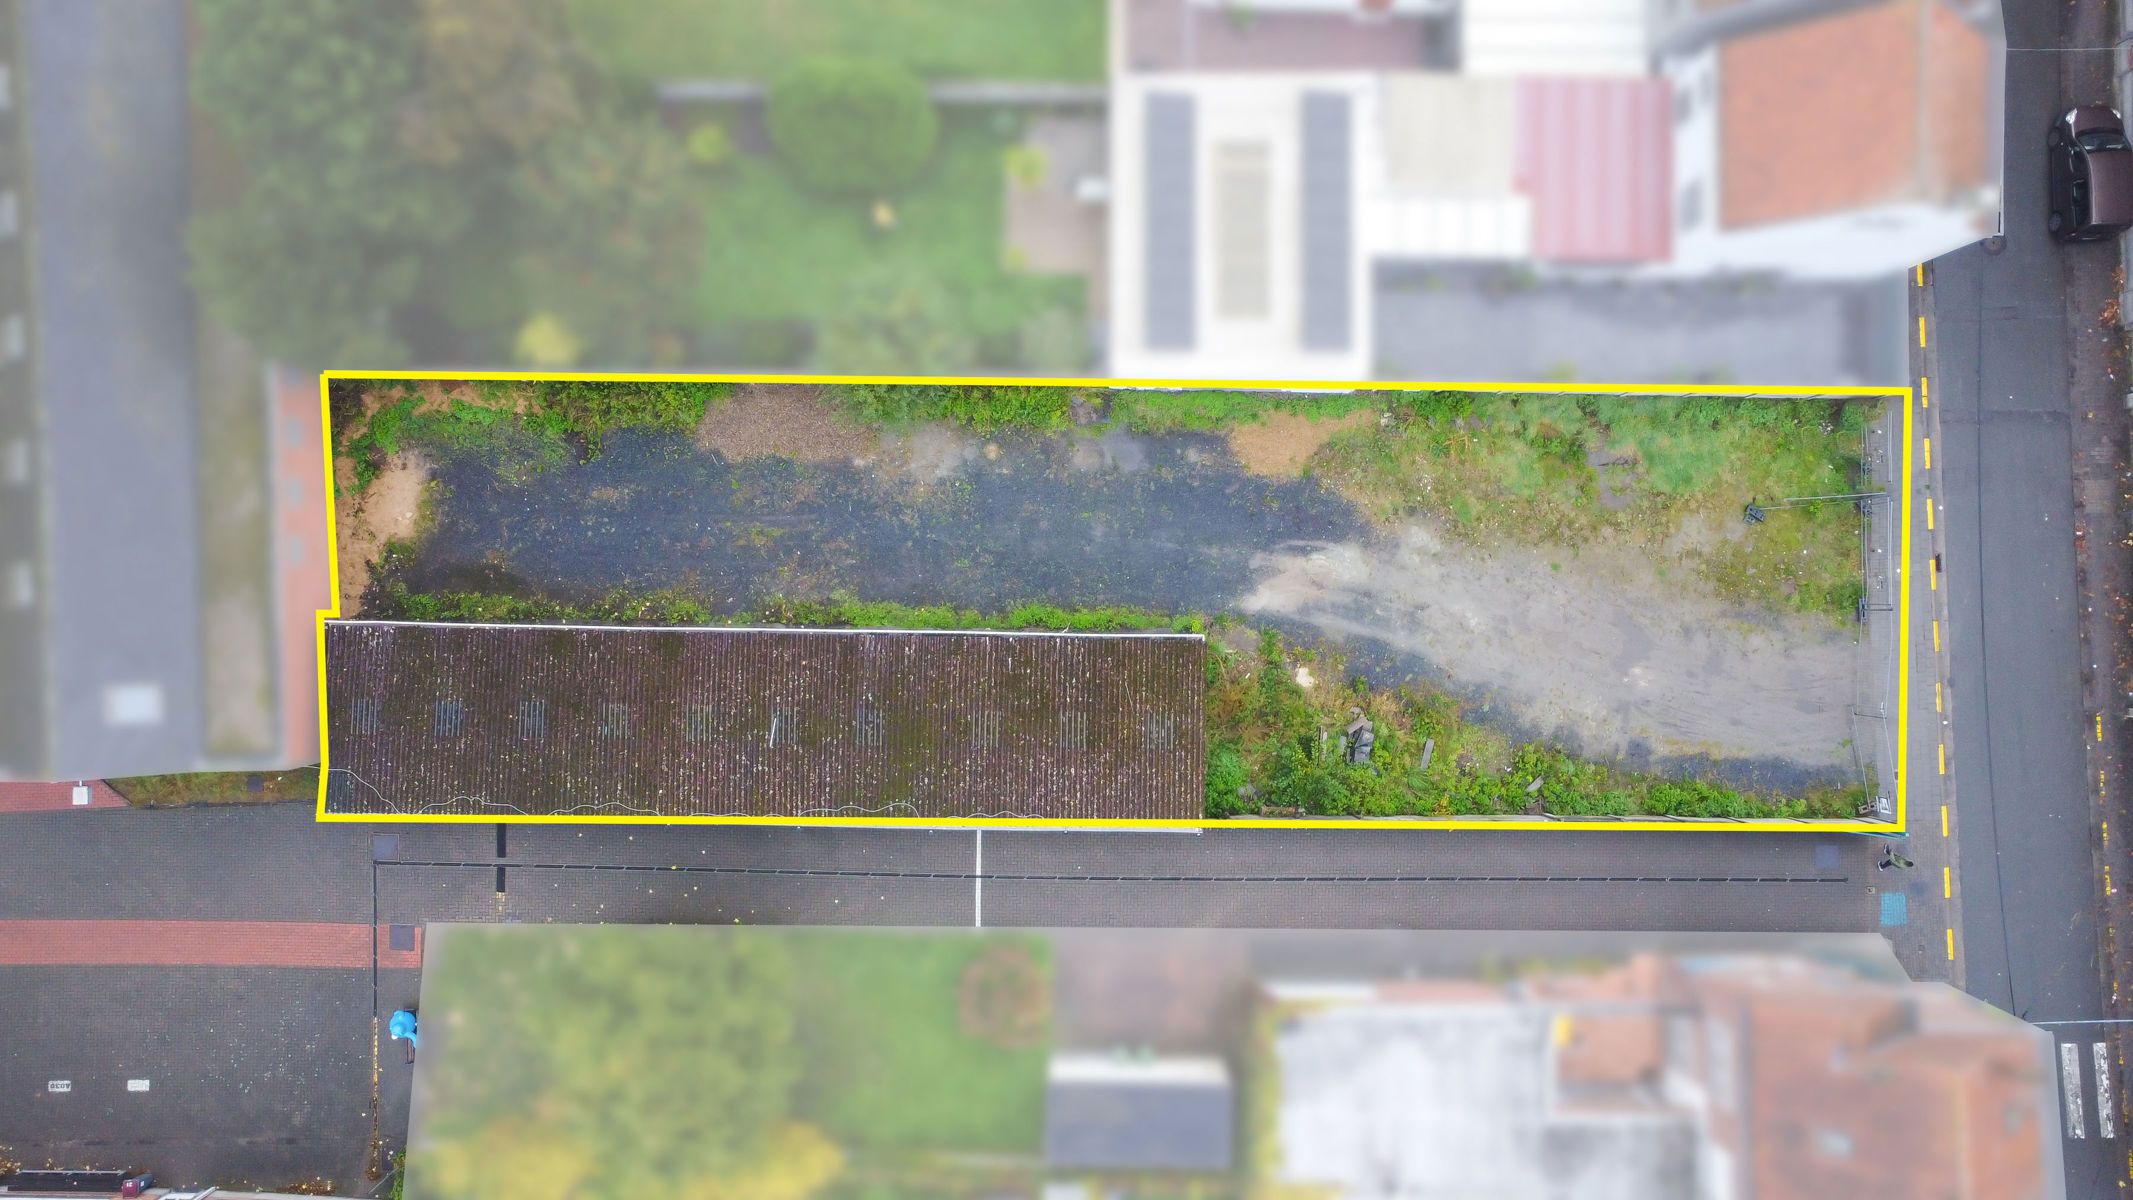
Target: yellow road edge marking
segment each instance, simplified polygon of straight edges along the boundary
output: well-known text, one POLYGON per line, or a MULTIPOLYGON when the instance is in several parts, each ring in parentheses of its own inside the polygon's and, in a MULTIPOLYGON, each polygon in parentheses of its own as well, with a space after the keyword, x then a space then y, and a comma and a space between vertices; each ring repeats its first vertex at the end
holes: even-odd
POLYGON ((1948 866, 1943 866, 1943 892, 1944 898, 1952 898, 1952 868, 1948 866))
POLYGON ((1930 436, 1923 440, 1922 464, 1925 469, 1930 470, 1932 466, 1930 436))
POLYGON ((1940 806, 1941 826, 1941 831, 1944 838, 1949 836, 1949 810, 1947 805, 1944 804, 1940 806))
MULTIPOLYGON (((1903 452, 1900 493, 1908 504, 1913 485, 1913 412, 1908 385, 1785 385, 1491 381, 1409 381, 1098 378, 1071 376, 951 376, 485 370, 335 369, 319 373, 323 481, 325 485, 330 606, 315 610, 320 775, 314 817, 320 823, 375 824, 381 814, 328 812, 327 791, 331 776, 326 647, 326 622, 341 619, 330 386, 335 380, 394 381, 789 383, 824 385, 871 384, 1180 389, 1216 388, 1235 391, 1450 391, 1476 393, 1663 396, 1731 396, 1903 400, 1903 452)), ((1239 822, 1207 818, 1185 819, 721 816, 636 814, 562 818, 552 814, 430 814, 391 817, 396 824, 887 826, 1030 829, 1041 828, 1239 828, 1239 822)), ((1704 822, 1648 820, 1552 820, 1529 822, 1451 818, 1403 821, 1396 827, 1409 829, 1602 830, 1629 832, 1706 832, 1704 822)), ((1907 773, 1895 774, 1895 820, 1746 820, 1725 822, 1728 831, 1812 833, 1849 832, 1884 834, 1906 830, 1907 773)), ((1384 823, 1322 818, 1254 820, 1249 828, 1384 829, 1384 823)), ((1909 656, 1898 659, 1897 762, 1905 762, 1908 751, 1909 656)), ((1910 621, 1909 571, 1900 572, 1899 644, 1908 644, 1910 621)), ((1908 563, 1912 545, 1909 520, 1900 525, 1899 561, 1908 563)))
POLYGON ((1934 652, 1939 653, 1941 649, 1940 627, 1937 617, 1932 620, 1932 641, 1934 652))
POLYGON ((1952 927, 1946 928, 1946 951, 1948 960, 1953 961, 1955 957, 1955 947, 1952 927))
POLYGON ((1946 749, 1945 741, 1939 743, 1938 752, 1939 774, 1943 775, 1947 774, 1946 749))
POLYGON ((1923 264, 1921 263, 1914 266, 1916 286, 1923 288, 1923 264))
POLYGON ((1918 332, 1918 343, 1921 348, 1925 347, 1927 343, 1926 338, 1926 324, 1925 319, 1922 315, 1917 318, 1918 332))

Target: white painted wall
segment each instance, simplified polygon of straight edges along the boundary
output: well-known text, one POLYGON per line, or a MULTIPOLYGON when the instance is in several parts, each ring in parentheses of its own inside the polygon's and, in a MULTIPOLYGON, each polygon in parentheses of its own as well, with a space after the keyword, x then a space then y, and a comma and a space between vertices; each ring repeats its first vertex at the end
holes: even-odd
POLYGON ((1591 75, 1643 77, 1651 73, 1645 0, 1466 0, 1461 19, 1461 68, 1466 74, 1488 76, 1591 75))

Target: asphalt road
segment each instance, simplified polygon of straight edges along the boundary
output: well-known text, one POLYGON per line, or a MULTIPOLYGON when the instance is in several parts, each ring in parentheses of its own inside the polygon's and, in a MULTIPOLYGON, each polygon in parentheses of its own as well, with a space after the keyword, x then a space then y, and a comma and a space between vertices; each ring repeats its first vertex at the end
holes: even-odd
MULTIPOLYGON (((1956 868, 1964 985, 1972 994, 2040 1024, 2104 1018, 2107 998, 2098 962, 2098 911, 2105 899, 2094 868, 2095 801, 2085 762, 2073 471, 2081 413, 2095 398, 2074 394, 2075 315, 2068 297, 2094 292, 2119 261, 2112 245, 2060 247, 2046 237, 2042 136, 2052 117, 2073 103, 2109 99, 2112 5, 2078 2, 2008 4, 2004 247, 1972 246, 1931 265, 1932 349, 1926 361, 1937 430, 1929 488, 1939 505, 1945 552, 1949 765, 1959 846, 1956 868)), ((2105 1195, 2125 1186, 2128 1162, 2118 1145, 2094 1132, 2065 1142, 2069 1196, 2105 1195)), ((2058 1026, 2086 1059, 2100 1026, 2058 1026)), ((1920 752, 1934 751, 1933 722, 1913 723, 1920 752)))
MULTIPOLYGON (((1873 847, 1863 838, 1778 835, 1235 830, 1188 833, 985 832, 956 830, 636 827, 498 827, 317 825, 303 804, 256 808, 85 811, 9 816, 0 840, 0 920, 289 921, 401 924, 472 920, 929 925, 1120 926, 1665 931, 1870 931, 1875 921, 1873 847)), ((347 1184, 361 1179, 375 1130, 393 1144, 405 1128, 409 1074, 392 1044, 379 1045, 370 1019, 416 1001, 417 972, 303 968, 0 965, 0 1012, 36 1014, 0 1043, 0 1096, 37 1098, 0 1107, 0 1142, 28 1163, 153 1165, 167 1181, 284 1184, 315 1171, 347 1184), (146 1094, 122 1089, 134 1077, 157 1081, 146 1094), (47 1094, 51 1079, 73 1080, 74 1092, 47 1094)))

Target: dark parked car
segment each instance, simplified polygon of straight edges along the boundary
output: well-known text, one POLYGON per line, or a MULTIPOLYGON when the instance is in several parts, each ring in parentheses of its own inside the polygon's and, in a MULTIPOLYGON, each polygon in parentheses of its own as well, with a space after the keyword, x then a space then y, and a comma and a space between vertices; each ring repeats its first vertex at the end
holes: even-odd
POLYGON ((2081 105, 2068 111, 2052 125, 2047 137, 2049 169, 2049 231, 2061 241, 2092 241, 2112 236, 2133 226, 2133 145, 2129 142, 2119 113, 2105 105, 2081 105))

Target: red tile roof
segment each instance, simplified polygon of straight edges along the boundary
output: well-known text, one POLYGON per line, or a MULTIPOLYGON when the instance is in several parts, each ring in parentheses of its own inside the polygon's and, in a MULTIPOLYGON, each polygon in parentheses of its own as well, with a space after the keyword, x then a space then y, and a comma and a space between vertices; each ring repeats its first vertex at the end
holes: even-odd
POLYGON ((1737 38, 1718 49, 1721 225, 1739 227, 1828 214, 1907 198, 1945 203, 1962 191, 1991 183, 1986 94, 1987 39, 1936 0, 1896 0, 1737 38))

